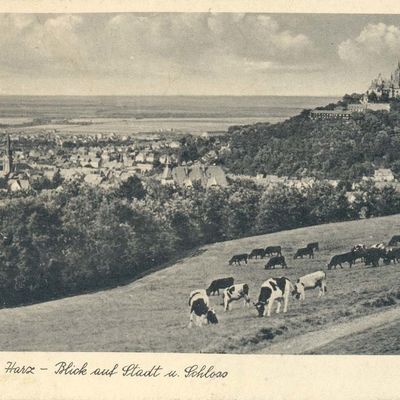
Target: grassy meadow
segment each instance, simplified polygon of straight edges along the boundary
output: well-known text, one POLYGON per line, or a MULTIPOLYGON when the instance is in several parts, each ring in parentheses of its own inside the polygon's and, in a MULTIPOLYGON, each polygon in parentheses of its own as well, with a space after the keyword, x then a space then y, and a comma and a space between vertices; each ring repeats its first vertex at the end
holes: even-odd
MULTIPOLYGON (((331 327, 352 319, 396 307, 400 300, 400 264, 382 265, 378 268, 366 267, 359 261, 351 270, 347 265, 342 269, 327 271, 326 265, 332 255, 348 251, 353 244, 362 243, 369 245, 382 241, 387 242, 393 234, 400 234, 400 215, 386 217, 309 227, 204 246, 193 254, 164 269, 155 272, 124 286, 95 293, 81 295, 29 306, 0 310, 0 350, 37 351, 120 351, 175 352, 249 353, 261 351, 268 353, 268 346, 305 333, 331 327), (225 313, 221 304, 222 296, 211 296, 211 303, 217 312, 219 325, 188 328, 189 317, 188 296, 192 290, 206 287, 213 278, 233 276, 236 283, 248 283, 250 287, 250 297, 256 301, 261 284, 270 277, 286 276, 294 281, 300 276, 323 268, 327 273, 328 292, 324 298, 317 299, 317 290, 306 293, 304 304, 291 297, 287 314, 273 314, 271 318, 258 318, 254 307, 244 308, 242 302, 233 303, 231 311, 225 313), (265 260, 250 260, 248 265, 228 266, 228 260, 234 254, 246 252, 269 245, 281 245, 289 269, 264 270, 265 260), (293 259, 294 251, 312 241, 319 241, 320 249, 313 259, 293 259)), ((357 346, 355 352, 364 353, 363 347, 357 346)), ((329 348, 330 353, 340 352, 339 342, 337 350, 329 348)))

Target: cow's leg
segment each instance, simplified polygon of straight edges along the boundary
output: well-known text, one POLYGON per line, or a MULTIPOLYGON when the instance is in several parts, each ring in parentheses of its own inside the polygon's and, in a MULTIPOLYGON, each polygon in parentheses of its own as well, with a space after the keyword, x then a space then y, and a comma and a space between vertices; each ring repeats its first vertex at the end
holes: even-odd
POLYGON ((281 299, 278 299, 277 302, 277 306, 276 313, 278 314, 280 313, 281 305, 281 299))
POLYGON ((228 300, 227 296, 225 296, 224 301, 224 308, 225 312, 229 310, 229 298, 228 300))
POLYGON ((192 328, 193 324, 193 318, 194 314, 192 311, 190 314, 190 321, 188 327, 188 328, 192 328))
MULTIPOLYGON (((268 303, 268 305, 266 309, 267 312, 267 316, 270 317, 271 315, 271 314, 273 303, 275 301, 271 300, 268 303)), ((265 310, 264 312, 264 317, 265 315, 265 310)))
POLYGON ((284 296, 284 308, 283 312, 285 313, 287 312, 289 297, 289 291, 287 290, 284 296))
POLYGON ((339 263, 339 264, 341 268, 342 270, 343 268, 343 267, 341 263, 339 263))

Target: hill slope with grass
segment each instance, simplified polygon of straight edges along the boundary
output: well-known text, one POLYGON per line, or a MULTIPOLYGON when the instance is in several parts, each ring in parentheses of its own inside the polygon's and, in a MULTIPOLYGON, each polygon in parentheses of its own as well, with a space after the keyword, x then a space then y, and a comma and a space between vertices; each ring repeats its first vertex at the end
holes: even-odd
MULTIPOLYGON (((392 235, 400 233, 400 215, 309 227, 204 246, 194 254, 181 260, 169 267, 146 276, 127 285, 112 289, 29 306, 0 310, 0 340, 1 350, 35 351, 129 351, 249 353, 262 351, 268 354, 268 347, 306 333, 331 328, 360 317, 395 308, 400 304, 400 264, 382 265, 378 268, 365 267, 360 261, 351 270, 347 265, 342 269, 327 271, 328 292, 324 299, 317 299, 317 291, 307 292, 305 302, 301 304, 291 297, 287 314, 274 315, 270 318, 258 318, 254 307, 244 308, 242 304, 234 304, 230 313, 223 312, 220 296, 211 296, 211 301, 219 318, 219 325, 191 329, 187 327, 189 320, 188 295, 192 290, 205 287, 215 277, 234 276, 236 283, 247 282, 250 287, 250 296, 256 300, 261 285, 267 278, 285 275, 294 281, 299 276, 321 269, 326 270, 326 265, 332 255, 346 251, 354 244, 361 243, 371 244, 382 241, 388 241, 392 235), (227 261, 235 253, 249 252, 254 248, 280 244, 289 266, 288 270, 264 270, 265 260, 251 260, 248 265, 229 266, 227 261), (320 250, 313 259, 293 259, 294 250, 312 241, 320 241, 320 250)), ((358 346, 358 353, 364 351, 358 346)))

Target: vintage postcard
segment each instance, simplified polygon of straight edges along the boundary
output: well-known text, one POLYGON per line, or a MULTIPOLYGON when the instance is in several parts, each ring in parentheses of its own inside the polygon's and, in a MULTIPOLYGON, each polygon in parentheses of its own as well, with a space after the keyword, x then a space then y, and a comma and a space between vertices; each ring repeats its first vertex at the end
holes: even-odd
POLYGON ((237 2, 141 2, 90 3, 84 6, 62 1, 51 4, 28 2, 0 5, 0 375, 4 399, 214 399, 337 399, 399 399, 400 307, 400 10, 394 2, 326 2, 254 2, 254 7, 237 2))

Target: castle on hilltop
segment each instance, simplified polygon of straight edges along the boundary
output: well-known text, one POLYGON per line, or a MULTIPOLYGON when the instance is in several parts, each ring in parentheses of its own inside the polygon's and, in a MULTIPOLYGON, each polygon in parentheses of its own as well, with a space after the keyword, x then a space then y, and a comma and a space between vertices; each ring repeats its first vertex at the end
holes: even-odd
POLYGON ((372 81, 370 86, 366 93, 368 97, 374 96, 378 99, 394 99, 400 97, 400 61, 399 61, 396 69, 391 75, 390 79, 384 79, 380 73, 377 78, 372 81))

